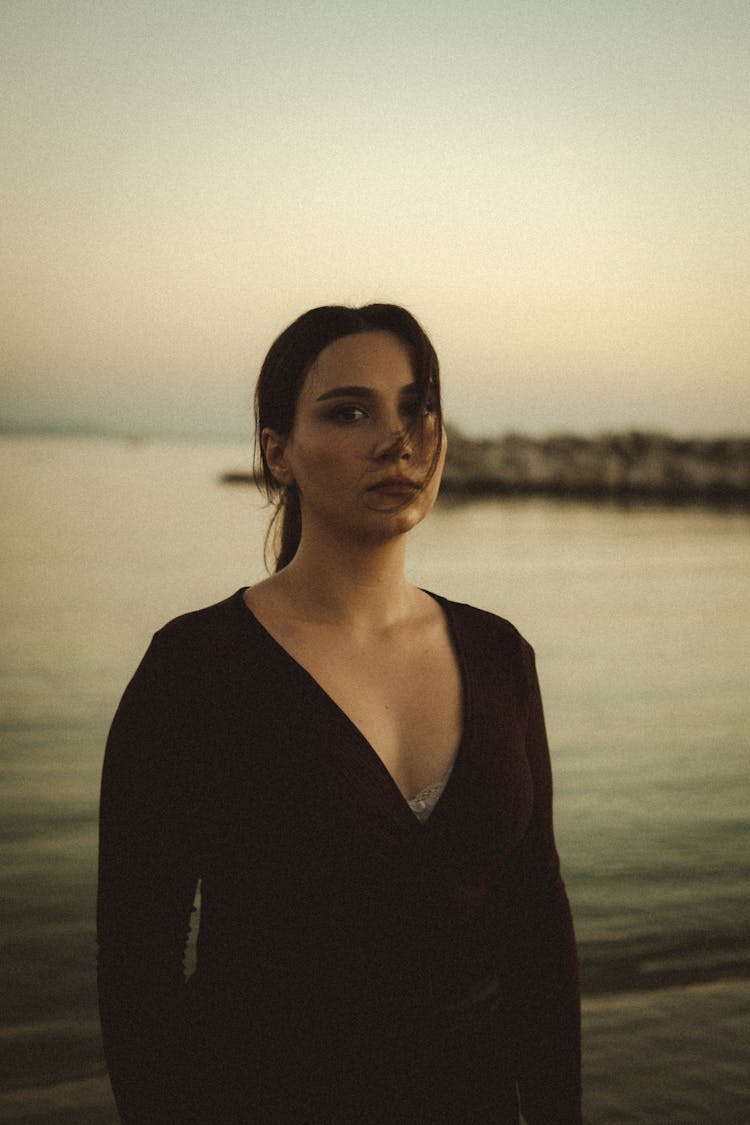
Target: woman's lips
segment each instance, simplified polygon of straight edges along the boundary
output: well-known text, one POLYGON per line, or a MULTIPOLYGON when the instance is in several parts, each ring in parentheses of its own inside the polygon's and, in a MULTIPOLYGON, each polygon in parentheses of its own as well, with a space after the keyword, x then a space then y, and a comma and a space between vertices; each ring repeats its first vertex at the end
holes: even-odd
POLYGON ((368 491, 380 494, 400 496, 411 495, 419 491, 419 484, 406 478, 397 478, 387 478, 369 487, 368 491))

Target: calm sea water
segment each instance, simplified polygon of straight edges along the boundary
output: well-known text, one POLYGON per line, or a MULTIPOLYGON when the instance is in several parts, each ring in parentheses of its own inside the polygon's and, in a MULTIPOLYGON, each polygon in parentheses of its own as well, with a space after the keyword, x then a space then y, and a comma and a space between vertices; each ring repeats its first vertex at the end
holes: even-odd
MULTIPOLYGON (((746 1047, 750 1034, 750 926, 746 904, 750 858, 748 757, 750 590, 749 515, 738 513, 508 500, 439 507, 414 536, 409 571, 418 584, 508 616, 536 646, 555 770, 557 835, 577 924, 585 993, 587 1120, 592 1123, 644 1122, 697 1123, 750 1121, 746 1047)), ((103 741, 120 693, 154 630, 175 614, 214 601, 263 576, 262 547, 267 514, 254 490, 220 485, 219 472, 247 464, 248 450, 232 445, 11 437, 0 441, 0 470, 5 526, 2 541, 2 865, 0 893, 5 913, 0 1047, 8 1093, 0 1097, 0 1120, 101 1123, 113 1120, 102 1070, 95 1011, 93 927, 97 797, 103 741)))

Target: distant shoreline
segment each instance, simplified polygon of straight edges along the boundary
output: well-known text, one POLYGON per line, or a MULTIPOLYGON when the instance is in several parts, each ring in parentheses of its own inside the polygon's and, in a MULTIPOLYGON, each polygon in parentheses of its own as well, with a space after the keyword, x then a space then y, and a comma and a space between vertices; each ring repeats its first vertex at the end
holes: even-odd
POLYGON ((586 437, 566 433, 539 439, 513 433, 494 441, 475 441, 455 432, 449 433, 449 448, 443 487, 447 494, 477 495, 532 494, 590 499, 651 500, 672 504, 688 502, 749 505, 750 501, 750 438, 678 438, 663 434, 634 431, 586 437))

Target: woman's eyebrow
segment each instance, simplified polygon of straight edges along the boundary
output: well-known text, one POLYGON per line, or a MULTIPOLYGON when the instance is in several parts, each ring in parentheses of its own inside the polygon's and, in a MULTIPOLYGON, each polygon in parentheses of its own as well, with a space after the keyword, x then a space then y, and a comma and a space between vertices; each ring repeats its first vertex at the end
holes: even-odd
MULTIPOLYGON (((334 388, 321 394, 316 400, 318 402, 339 397, 362 397, 371 399, 377 396, 377 391, 370 387, 354 385, 348 385, 334 388)), ((415 394, 418 390, 417 383, 410 383, 400 389, 399 394, 404 395, 415 394)))

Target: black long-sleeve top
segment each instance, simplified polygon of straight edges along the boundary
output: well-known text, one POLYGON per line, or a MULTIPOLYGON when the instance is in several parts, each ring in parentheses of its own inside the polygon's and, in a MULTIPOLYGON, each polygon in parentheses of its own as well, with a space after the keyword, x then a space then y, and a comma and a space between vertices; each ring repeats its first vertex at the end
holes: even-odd
POLYGON ((577 1125, 580 1121, 580 1051, 578 989, 573 930, 553 836, 550 764, 533 652, 511 624, 489 613, 438 598, 449 624, 463 684, 463 733, 455 764, 439 802, 426 823, 417 820, 372 746, 316 681, 277 643, 248 610, 241 590, 220 604, 177 618, 157 633, 119 704, 107 745, 102 782, 98 914, 100 1004, 105 1050, 118 1109, 126 1125, 241 1122, 412 1123, 465 1122, 472 1125, 517 1121, 517 1090, 527 1125, 577 1125), (202 892, 197 971, 185 981, 183 959, 197 882, 202 892))

